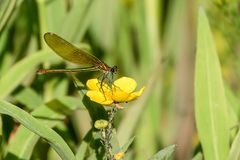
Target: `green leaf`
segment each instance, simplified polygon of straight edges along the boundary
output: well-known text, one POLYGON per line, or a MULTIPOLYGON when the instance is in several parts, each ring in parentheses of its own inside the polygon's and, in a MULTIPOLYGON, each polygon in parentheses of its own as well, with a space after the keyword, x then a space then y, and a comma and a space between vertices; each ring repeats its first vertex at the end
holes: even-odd
MULTIPOLYGON (((99 136, 99 132, 94 132, 92 129, 88 131, 88 132, 82 141, 78 149, 77 148, 76 159, 79 160, 89 159, 93 160, 98 158, 102 158, 100 156, 98 157, 97 157, 95 152, 97 151, 95 150, 99 150, 100 144, 98 144, 94 143, 98 140, 99 140, 100 134, 99 136), (88 157, 88 158, 85 157, 89 156, 88 157), (85 153, 87 152, 88 154, 85 153)), ((100 155, 102 156, 104 155, 100 155)))
MULTIPOLYGON (((227 101, 228 111, 228 115, 229 113, 228 119, 229 127, 231 128, 237 125, 238 123, 239 108, 240 104, 239 106, 239 101, 238 99, 231 90, 226 84, 225 86, 225 93, 227 101)), ((236 132, 231 132, 229 133, 234 133, 235 136, 236 132)), ((232 131, 231 129, 230 131, 232 131)))
POLYGON ((199 10, 198 24, 197 53, 196 57, 195 80, 195 113, 197 128, 202 146, 205 159, 208 160, 226 160, 229 149, 229 139, 228 112, 226 99, 224 91, 224 87, 221 72, 220 66, 212 36, 207 18, 203 9, 199 10))
POLYGON ((203 160, 203 156, 201 152, 197 153, 192 159, 193 160, 203 160))
POLYGON ((5 97, 15 89, 27 75, 30 71, 33 71, 34 67, 44 61, 51 59, 52 59, 57 56, 56 55, 51 53, 52 52, 44 51, 39 51, 27 57, 20 61, 11 68, 9 70, 5 75, 1 76, 0 81, 0 98, 4 98, 5 97))
POLYGON ((42 102, 41 98, 32 88, 28 87, 25 88, 19 93, 15 96, 14 96, 16 100, 22 104, 23 104, 27 107, 29 108, 27 109, 34 109, 42 104, 42 102))
POLYGON ((0 25, 0 33, 4 32, 3 31, 10 19, 13 14, 14 11, 16 11, 17 0, 14 0, 10 1, 3 1, 1 5, 0 20, 1 18, 0 25))
POLYGON ((88 159, 92 160, 99 159, 104 159, 105 155, 104 147, 103 146, 100 140, 101 135, 99 131, 96 131, 98 132, 91 130, 93 131, 89 132, 86 138, 84 138, 84 141, 87 141, 89 145, 88 151, 89 155, 88 153, 88 159))
MULTIPOLYGON (((62 114, 53 110, 51 107, 54 104, 60 105, 58 107, 64 109, 62 110, 67 110, 66 108, 73 111, 81 107, 82 107, 81 102, 82 101, 76 98, 66 96, 56 99, 52 100, 44 105, 41 106, 36 108, 32 113, 32 114, 35 118, 39 118, 39 122, 40 121, 49 127, 53 127, 60 123, 64 120, 65 116, 62 114)), ((19 158, 24 159, 30 159, 33 149, 39 138, 39 136, 22 126, 20 126, 11 141, 8 147, 7 153, 5 159, 9 159, 10 160, 12 158, 11 155, 18 155, 19 158), (21 138, 24 137, 26 138, 21 138)))
POLYGON ((83 140, 80 146, 79 145, 78 151, 76 155, 76 159, 79 160, 84 160, 84 157, 87 150, 88 143, 84 141, 83 140))
POLYGON ((89 144, 91 139, 92 139, 92 130, 90 130, 86 135, 82 141, 78 149, 77 150, 76 155, 76 159, 79 160, 84 160, 86 151, 87 151, 87 148, 89 144))
POLYGON ((112 146, 112 153, 115 154, 119 152, 120 150, 121 152, 121 150, 118 139, 116 134, 116 130, 114 129, 113 129, 111 141, 110 142, 112 146))
MULTIPOLYGON (((59 155, 62 159, 70 160, 74 160, 75 158, 74 154, 62 138, 54 131, 50 128, 45 125, 41 122, 23 110, 14 105, 2 100, 0 100, 0 113, 9 115, 21 123, 24 127, 28 128, 28 129, 46 140, 53 148, 59 155)), ((14 155, 17 156, 19 155, 14 155)))
POLYGON ((134 150, 130 150, 125 154, 124 159, 125 160, 130 160, 134 159, 135 155, 134 150))
POLYGON ((230 86, 226 85, 225 86, 225 92, 228 104, 229 108, 230 106, 230 112, 231 110, 233 114, 234 115, 229 118, 234 119, 233 122, 236 123, 233 125, 236 125, 237 122, 238 124, 237 120, 239 116, 240 118, 240 102, 237 95, 235 95, 235 93, 231 90, 230 86))
POLYGON ((240 158, 240 152, 239 148, 240 144, 240 131, 239 129, 238 133, 233 142, 229 153, 228 160, 239 160, 240 158))
POLYGON ((121 151, 123 152, 127 152, 128 149, 132 143, 135 138, 136 137, 132 137, 125 145, 121 147, 121 151))
POLYGON ((26 159, 24 160, 30 159, 31 156, 35 145, 39 139, 39 136, 36 134, 32 132, 23 126, 20 126, 17 130, 17 131, 13 138, 8 145, 6 156, 4 158, 5 160, 20 159, 26 159))
MULTIPOLYGON (((65 15, 67 11, 66 9, 66 5, 64 1, 52 1, 50 2, 44 1, 44 5, 42 6, 45 11, 43 15, 39 15, 40 17, 43 16, 48 16, 43 18, 46 22, 41 21, 42 23, 46 23, 47 28, 48 30, 46 31, 50 31, 54 32, 59 31, 63 24, 64 24, 63 20, 65 15)), ((40 5, 42 4, 37 4, 40 5)))
POLYGON ((65 16, 63 24, 61 27, 61 29, 60 33, 62 33, 62 37, 70 41, 78 41, 80 38, 80 41, 83 37, 83 36, 87 30, 91 20, 92 20, 93 13, 95 4, 99 2, 98 1, 80 0, 82 1, 76 0, 74 0, 74 4, 70 12, 65 16), (77 19, 75 18, 78 17, 77 19))
POLYGON ((0 159, 3 159, 3 155, 4 151, 5 151, 3 147, 4 147, 3 142, 3 125, 2 116, 0 116, 0 159))
MULTIPOLYGON (((160 105, 159 102, 159 95, 162 93, 158 92, 161 90, 159 86, 160 86, 160 83, 155 83, 155 88, 150 91, 155 94, 150 97, 149 97, 147 102, 144 106, 147 108, 142 113, 141 118, 142 119, 138 120, 137 125, 138 125, 135 132, 139 134, 138 135, 135 140, 135 144, 134 147, 136 150, 136 159, 147 159, 147 158, 155 153, 157 148, 158 148, 158 141, 156 136, 158 125, 159 127, 158 120, 160 116, 161 118, 160 111, 160 107, 155 107, 160 105), (144 147, 144 152, 142 152, 143 148, 143 147, 142 143, 149 147, 145 148, 144 147), (145 135, 147 135, 147 139, 145 135)), ((131 117, 135 118, 134 116, 131 117)))
POLYGON ((152 157, 148 160, 169 160, 173 159, 173 156, 175 149, 176 146, 174 145, 170 145, 172 146, 169 146, 161 150, 152 157))

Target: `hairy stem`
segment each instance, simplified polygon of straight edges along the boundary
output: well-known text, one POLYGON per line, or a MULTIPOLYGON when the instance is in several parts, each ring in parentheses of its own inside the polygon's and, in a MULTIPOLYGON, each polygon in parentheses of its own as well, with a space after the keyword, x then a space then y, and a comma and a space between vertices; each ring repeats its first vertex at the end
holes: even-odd
POLYGON ((114 157, 112 152, 112 148, 111 141, 113 129, 113 124, 115 113, 116 113, 118 109, 115 107, 113 107, 108 113, 108 125, 104 130, 103 128, 102 136, 102 140, 105 147, 107 160, 114 160, 114 157))

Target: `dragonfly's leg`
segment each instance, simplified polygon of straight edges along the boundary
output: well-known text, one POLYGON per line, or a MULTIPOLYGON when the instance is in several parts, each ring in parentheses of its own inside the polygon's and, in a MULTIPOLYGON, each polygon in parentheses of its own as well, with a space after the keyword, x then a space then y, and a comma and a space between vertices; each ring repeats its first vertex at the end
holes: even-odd
POLYGON ((102 92, 104 96, 104 97, 106 101, 106 98, 103 88, 104 83, 106 78, 106 74, 104 72, 103 74, 99 74, 101 75, 97 78, 98 80, 98 84, 96 84, 100 86, 99 87, 100 92, 102 92))
POLYGON ((103 74, 100 74, 97 78, 100 83, 103 78, 103 75, 105 74, 101 73, 103 74))
POLYGON ((102 74, 98 77, 99 86, 100 84, 99 88, 100 92, 102 92, 104 95, 105 100, 106 100, 106 96, 103 89, 103 86, 106 85, 105 87, 108 86, 106 87, 110 87, 110 89, 112 89, 113 79, 113 74, 110 72, 106 72, 102 74), (110 74, 112 75, 109 75, 110 74))
POLYGON ((71 72, 69 72, 69 74, 71 77, 73 81, 73 83, 77 90, 80 90, 81 89, 80 86, 79 86, 77 81, 79 81, 75 75, 71 72))
MULTIPOLYGON (((102 92, 104 95, 105 101, 106 99, 106 98, 103 88, 104 83, 107 79, 108 73, 104 73, 101 80, 100 84, 100 88, 102 92)), ((109 85, 107 82, 107 87, 109 85)))
POLYGON ((114 77, 113 73, 109 72, 111 73, 106 73, 105 76, 104 81, 106 81, 106 82, 110 87, 111 89, 112 87, 114 78, 113 75, 114 77), (110 74, 110 75, 109 76, 109 74, 110 74))
POLYGON ((112 86, 114 79, 114 73, 111 72, 111 82, 110 82, 112 86))

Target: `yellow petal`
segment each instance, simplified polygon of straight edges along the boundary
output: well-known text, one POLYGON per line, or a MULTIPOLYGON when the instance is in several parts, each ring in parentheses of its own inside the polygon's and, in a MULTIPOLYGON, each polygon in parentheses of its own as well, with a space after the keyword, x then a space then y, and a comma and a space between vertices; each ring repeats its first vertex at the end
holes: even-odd
POLYGON ((90 101, 93 101, 100 104, 105 105, 110 105, 113 103, 113 99, 112 101, 111 97, 105 97, 107 96, 102 93, 98 91, 89 91, 85 94, 92 100, 90 101))
POLYGON ((120 78, 115 81, 114 82, 114 86, 113 84, 112 88, 116 87, 114 88, 120 88, 123 92, 130 93, 134 91, 137 85, 136 81, 134 79, 127 77, 122 77, 120 78))
POLYGON ((106 106, 109 106, 113 104, 113 101, 111 100, 106 100, 106 101, 99 103, 106 106))
POLYGON ((127 102, 135 100, 137 98, 142 95, 143 91, 144 91, 145 87, 142 87, 138 92, 134 92, 130 94, 126 101, 127 102))
POLYGON ((102 91, 107 92, 110 90, 110 87, 105 83, 104 82, 101 84, 98 79, 89 79, 86 84, 89 89, 92 90, 104 92, 102 91))
POLYGON ((98 82, 98 79, 89 79, 86 84, 89 89, 92 90, 99 90, 99 87, 97 86, 98 82))
POLYGON ((121 89, 117 88, 113 88, 112 93, 112 98, 114 102, 126 102, 127 98, 129 97, 129 93, 123 92, 121 89))

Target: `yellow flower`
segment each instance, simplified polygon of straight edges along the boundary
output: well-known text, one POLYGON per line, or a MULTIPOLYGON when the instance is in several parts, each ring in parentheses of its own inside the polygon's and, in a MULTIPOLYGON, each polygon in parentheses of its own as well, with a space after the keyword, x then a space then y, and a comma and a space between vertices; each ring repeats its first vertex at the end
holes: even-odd
POLYGON ((102 87, 100 83, 97 79, 91 79, 87 81, 87 86, 90 90, 88 91, 86 95, 93 101, 99 103, 103 105, 111 105, 114 103, 120 103, 129 102, 134 100, 140 96, 141 96, 145 88, 146 87, 142 87, 139 91, 135 92, 134 91, 136 88, 137 84, 135 80, 131 78, 127 77, 121 77, 115 81, 111 87, 105 83, 102 84, 102 87))
POLYGON ((119 152, 115 154, 114 157, 115 160, 121 160, 125 155, 125 153, 123 152, 119 152))

